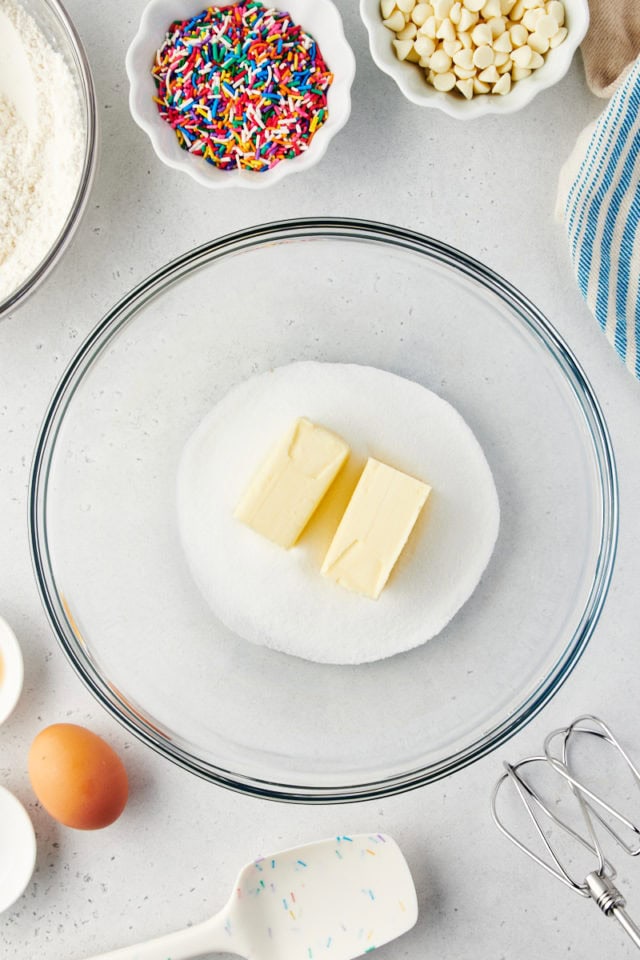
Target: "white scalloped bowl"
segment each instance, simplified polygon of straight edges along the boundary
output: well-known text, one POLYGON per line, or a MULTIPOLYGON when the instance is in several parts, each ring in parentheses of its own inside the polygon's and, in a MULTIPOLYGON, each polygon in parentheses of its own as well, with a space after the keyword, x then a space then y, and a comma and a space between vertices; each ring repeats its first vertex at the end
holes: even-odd
POLYGON ((13 711, 19 699, 22 690, 24 678, 24 665, 20 646, 14 633, 4 619, 0 616, 0 726, 7 720, 13 711))
MULTIPOLYGON (((161 118, 154 100, 156 89, 151 68, 157 49, 161 46, 168 28, 172 22, 194 16, 210 6, 230 6, 233 0, 150 0, 143 12, 139 27, 126 55, 126 69, 130 84, 130 110, 134 120, 147 134, 158 157, 168 166, 186 173, 203 186, 215 189, 229 187, 263 188, 277 183, 287 175, 308 169, 321 159, 334 135, 347 123, 351 108, 350 91, 355 73, 355 58, 345 36, 340 14, 331 0, 289 0, 277 9, 286 9, 297 24, 314 37, 334 78, 328 92, 328 118, 315 134, 307 150, 295 158, 284 160, 271 169, 263 172, 243 170, 222 170, 182 149, 172 128, 161 118)), ((264 6, 275 6, 267 1, 264 6)))
POLYGON ((537 94, 558 82, 567 73, 574 55, 587 31, 589 23, 588 0, 563 0, 566 13, 565 21, 568 31, 565 41, 546 55, 544 64, 527 78, 516 83, 507 95, 480 95, 468 100, 453 93, 445 93, 438 91, 427 83, 423 70, 418 65, 397 59, 392 42, 395 34, 383 24, 379 0, 360 0, 360 14, 368 32, 371 55, 379 68, 393 78, 403 94, 407 99, 419 106, 436 108, 457 119, 472 119, 491 114, 508 114, 521 109, 530 103, 537 94))

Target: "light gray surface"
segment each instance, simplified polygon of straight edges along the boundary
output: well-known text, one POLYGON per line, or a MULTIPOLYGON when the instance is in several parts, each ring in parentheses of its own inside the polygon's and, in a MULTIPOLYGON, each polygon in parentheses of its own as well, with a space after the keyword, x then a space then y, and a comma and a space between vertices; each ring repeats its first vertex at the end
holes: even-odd
MULTIPOLYGON (((205 918, 225 898, 239 867, 257 853, 337 833, 384 830, 396 838, 408 857, 418 888, 422 913, 416 930, 384 950, 388 959, 434 957, 444 960, 532 960, 539 957, 623 958, 636 955, 612 922, 546 876, 499 837, 489 818, 488 797, 502 761, 538 749, 547 730, 587 709, 601 713, 628 743, 640 745, 635 721, 640 665, 636 650, 638 572, 640 563, 640 447, 637 430, 640 388, 624 370, 584 306, 573 283, 561 229, 551 218, 557 173, 579 130, 597 114, 602 104, 587 93, 580 62, 560 85, 515 116, 463 124, 404 102, 392 82, 372 65, 354 2, 340 2, 358 62, 351 120, 317 168, 262 193, 208 192, 161 166, 128 114, 123 59, 143 2, 70 0, 68 6, 86 43, 97 83, 103 154, 88 213, 61 267, 25 307, 0 325, 0 610, 23 642, 26 670, 25 694, 12 720, 0 730, 0 782, 27 803, 38 833, 39 855, 35 879, 14 910, 0 917, 0 956, 18 960, 72 960, 205 918), (69 668, 46 624, 32 576, 26 532, 26 491, 32 450, 42 413, 63 368, 84 336, 112 303, 152 270, 193 245, 242 226, 289 216, 325 214, 370 217, 421 230, 458 246, 497 269, 535 300, 572 345, 595 387, 612 432, 621 479, 621 535, 617 567, 605 612, 581 664, 550 706, 508 746, 450 780, 396 799, 348 807, 300 808, 261 802, 223 791, 179 771, 131 738, 97 706, 69 668), (121 821, 103 832, 82 834, 57 826, 35 805, 26 774, 27 746, 40 727, 58 720, 82 723, 105 735, 121 751, 131 775, 131 801, 121 821)), ((631 916, 640 917, 640 864, 619 859, 620 886, 627 892, 631 916)))

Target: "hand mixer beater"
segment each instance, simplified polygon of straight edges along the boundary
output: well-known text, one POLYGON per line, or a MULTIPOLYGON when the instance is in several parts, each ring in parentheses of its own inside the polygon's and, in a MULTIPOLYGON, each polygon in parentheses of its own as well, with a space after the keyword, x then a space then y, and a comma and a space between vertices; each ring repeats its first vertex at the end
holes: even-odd
POLYGON ((625 899, 613 882, 617 872, 605 856, 600 837, 602 832, 611 838, 629 855, 636 856, 640 851, 640 828, 608 801, 586 776, 578 776, 572 764, 572 752, 578 741, 596 743, 612 752, 640 790, 640 773, 606 723, 592 715, 583 715, 566 727, 554 731, 545 739, 543 755, 526 758, 514 764, 505 763, 505 772, 496 784, 492 796, 492 815, 499 830, 520 849, 549 873, 583 897, 593 899, 605 915, 616 919, 636 946, 640 948, 640 929, 627 914, 625 899), (507 827, 498 811, 498 799, 506 785, 512 786, 526 811, 541 845, 542 855, 527 845, 507 827), (555 799, 550 801, 533 782, 535 768, 545 767, 542 773, 552 771, 567 785, 580 828, 573 826, 558 814, 555 799), (578 849, 594 856, 595 868, 584 876, 569 867, 547 835, 550 828, 571 845, 576 844, 578 849))

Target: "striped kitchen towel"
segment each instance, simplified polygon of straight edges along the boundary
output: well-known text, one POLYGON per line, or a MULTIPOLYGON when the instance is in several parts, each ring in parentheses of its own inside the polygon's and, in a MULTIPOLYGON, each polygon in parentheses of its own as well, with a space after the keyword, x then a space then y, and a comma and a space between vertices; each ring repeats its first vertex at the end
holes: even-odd
POLYGON ((564 222, 579 288, 604 332, 632 373, 640 379, 640 58, 635 63, 597 121, 583 132, 562 171, 559 185, 557 214, 564 222))

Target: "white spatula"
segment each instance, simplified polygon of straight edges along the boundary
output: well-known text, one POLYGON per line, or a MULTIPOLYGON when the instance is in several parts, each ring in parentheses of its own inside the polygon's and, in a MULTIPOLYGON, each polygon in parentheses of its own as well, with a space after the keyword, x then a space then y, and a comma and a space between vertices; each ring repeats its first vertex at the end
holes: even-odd
POLYGON ((339 837, 306 845, 261 858, 245 866, 238 876, 233 893, 224 908, 212 918, 198 925, 135 946, 125 947, 90 959, 95 960, 184 960, 212 953, 233 953, 251 960, 350 960, 376 948, 408 931, 417 921, 417 898, 410 871, 398 846, 390 837, 382 835, 358 835, 339 837))

